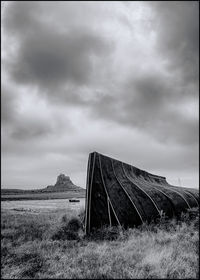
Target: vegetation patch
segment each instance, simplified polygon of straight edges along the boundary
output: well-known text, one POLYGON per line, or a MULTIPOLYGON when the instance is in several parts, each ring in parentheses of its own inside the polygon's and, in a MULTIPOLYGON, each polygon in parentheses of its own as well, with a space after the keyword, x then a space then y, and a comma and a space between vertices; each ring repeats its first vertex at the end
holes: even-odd
POLYGON ((18 279, 46 279, 50 278, 69 279, 110 279, 114 278, 123 279, 146 279, 151 278, 158 279, 162 278, 169 279, 199 279, 199 234, 198 230, 199 220, 199 213, 197 208, 181 214, 179 218, 170 220, 166 217, 162 217, 155 222, 149 223, 145 223, 138 227, 126 229, 126 230, 121 227, 104 227, 94 232, 88 236, 84 236, 83 212, 76 215, 60 213, 35 215, 30 213, 26 214, 3 212, 1 222, 1 251, 2 257, 1 264, 2 268, 1 273, 1 278, 18 279))
POLYGON ((79 232, 78 232, 81 228, 81 223, 79 219, 74 217, 67 221, 67 218, 65 214, 62 218, 61 223, 54 233, 53 234, 51 238, 53 239, 51 240, 79 240, 79 232))

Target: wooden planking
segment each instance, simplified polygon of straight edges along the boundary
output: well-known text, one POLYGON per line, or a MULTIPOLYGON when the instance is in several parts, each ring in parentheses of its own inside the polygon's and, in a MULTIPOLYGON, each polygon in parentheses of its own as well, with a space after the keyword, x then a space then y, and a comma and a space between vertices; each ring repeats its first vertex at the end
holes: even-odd
POLYGON ((103 225, 121 225, 127 227, 140 224, 146 220, 149 220, 158 216, 163 210, 170 217, 179 214, 186 209, 199 205, 198 200, 199 196, 195 189, 189 189, 181 188, 170 185, 166 182, 165 177, 158 176, 111 158, 95 152, 90 155, 88 165, 86 207, 86 233, 89 233, 93 228, 100 227, 103 225))

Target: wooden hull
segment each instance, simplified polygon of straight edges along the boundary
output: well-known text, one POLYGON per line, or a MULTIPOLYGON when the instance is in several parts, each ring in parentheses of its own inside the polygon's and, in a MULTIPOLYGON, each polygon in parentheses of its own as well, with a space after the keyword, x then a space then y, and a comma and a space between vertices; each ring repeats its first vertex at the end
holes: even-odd
POLYGON ((125 163, 98 153, 94 152, 89 155, 87 174, 86 199, 86 210, 85 229, 87 234, 94 230, 103 226, 109 225, 113 226, 118 225, 124 226, 125 228, 139 225, 146 221, 150 221, 155 218, 159 217, 164 213, 169 217, 177 216, 186 209, 199 206, 199 194, 197 189, 185 188, 173 186, 167 183, 166 178, 152 174, 125 163))

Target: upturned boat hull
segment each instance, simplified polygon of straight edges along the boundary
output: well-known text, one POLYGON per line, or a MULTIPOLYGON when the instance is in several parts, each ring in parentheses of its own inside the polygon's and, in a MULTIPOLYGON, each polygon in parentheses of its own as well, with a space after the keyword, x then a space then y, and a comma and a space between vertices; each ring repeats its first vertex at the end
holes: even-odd
POLYGON ((95 152, 89 154, 87 173, 86 199, 85 216, 85 230, 87 234, 96 229, 106 225, 115 226, 120 225, 126 228, 139 225, 146 221, 150 221, 164 214, 169 217, 177 216, 186 209, 199 206, 199 194, 197 189, 185 188, 173 186, 168 184, 165 177, 155 175, 120 161, 95 152))

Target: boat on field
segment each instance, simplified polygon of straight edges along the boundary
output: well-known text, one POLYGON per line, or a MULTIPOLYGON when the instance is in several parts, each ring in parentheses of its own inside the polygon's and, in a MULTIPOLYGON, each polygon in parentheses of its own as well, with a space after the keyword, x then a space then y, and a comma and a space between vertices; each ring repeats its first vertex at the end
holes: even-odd
POLYGON ((69 199, 69 202, 80 202, 80 200, 79 199, 71 198, 73 199, 69 199))
POLYGON ((89 154, 87 173, 86 198, 85 217, 85 230, 87 234, 96 229, 105 226, 123 226, 124 228, 133 227, 141 224, 164 216, 170 218, 181 215, 181 213, 193 207, 199 207, 199 194, 198 189, 175 186, 168 183, 165 177, 155 175, 131 165, 96 152, 89 154))

